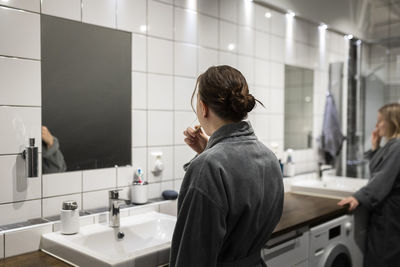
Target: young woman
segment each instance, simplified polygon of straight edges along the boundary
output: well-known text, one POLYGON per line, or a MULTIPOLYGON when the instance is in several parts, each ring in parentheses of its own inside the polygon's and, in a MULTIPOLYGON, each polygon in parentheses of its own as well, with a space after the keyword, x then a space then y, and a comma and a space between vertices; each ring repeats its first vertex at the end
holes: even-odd
POLYGON ((372 149, 366 153, 370 161, 371 178, 367 185, 362 188, 351 197, 345 198, 337 204, 341 205, 349 204, 349 209, 354 210, 360 205, 367 207, 370 211, 370 216, 368 227, 366 250, 364 254, 364 267, 395 267, 400 266, 400 158, 400 104, 394 103, 382 107, 378 113, 378 120, 375 129, 372 134, 372 149), (388 141, 383 147, 379 147, 380 142, 383 137, 388 141))
POLYGON ((185 165, 186 173, 181 188, 178 203, 178 216, 171 246, 170 267, 194 267, 198 266, 211 267, 217 266, 232 267, 249 267, 264 266, 260 251, 269 238, 281 217, 283 205, 283 186, 281 170, 277 159, 274 154, 257 139, 249 122, 243 121, 254 107, 257 101, 249 92, 245 77, 237 70, 228 66, 214 66, 199 76, 192 99, 198 89, 196 111, 201 127, 189 128, 183 133, 186 137, 185 142, 198 153, 195 158, 185 165))

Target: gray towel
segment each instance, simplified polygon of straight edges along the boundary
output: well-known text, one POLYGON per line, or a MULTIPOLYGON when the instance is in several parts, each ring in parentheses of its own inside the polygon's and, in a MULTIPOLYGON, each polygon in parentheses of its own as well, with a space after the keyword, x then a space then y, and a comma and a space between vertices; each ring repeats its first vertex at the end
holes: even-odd
POLYGON ((325 110, 323 123, 322 134, 320 142, 320 148, 325 155, 328 154, 334 161, 336 157, 339 153, 341 149, 343 141, 345 138, 341 130, 338 114, 333 97, 329 92, 326 98, 325 110))

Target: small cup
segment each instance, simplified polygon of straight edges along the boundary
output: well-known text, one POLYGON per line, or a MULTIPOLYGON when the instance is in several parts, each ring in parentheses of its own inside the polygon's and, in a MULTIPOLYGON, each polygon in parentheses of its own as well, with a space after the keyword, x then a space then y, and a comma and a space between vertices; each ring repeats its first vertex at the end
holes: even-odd
POLYGON ((131 186, 131 202, 134 204, 144 204, 148 202, 148 183, 146 182, 142 183, 134 182, 131 186))

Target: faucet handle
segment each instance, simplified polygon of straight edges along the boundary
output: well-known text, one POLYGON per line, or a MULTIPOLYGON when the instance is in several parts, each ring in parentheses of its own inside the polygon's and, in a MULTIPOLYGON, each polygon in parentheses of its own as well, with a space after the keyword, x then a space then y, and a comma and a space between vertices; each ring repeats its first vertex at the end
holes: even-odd
POLYGON ((111 199, 118 200, 119 198, 119 191, 123 190, 121 189, 117 189, 113 190, 110 190, 109 193, 109 198, 111 199))

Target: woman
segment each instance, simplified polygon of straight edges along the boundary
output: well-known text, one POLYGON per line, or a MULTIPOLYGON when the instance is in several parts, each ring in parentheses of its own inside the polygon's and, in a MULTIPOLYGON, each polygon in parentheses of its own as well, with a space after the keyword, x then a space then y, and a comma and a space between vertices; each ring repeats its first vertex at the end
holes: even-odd
POLYGON ((364 267, 396 267, 400 266, 400 104, 397 103, 384 106, 378 111, 378 120, 375 129, 372 134, 372 149, 366 153, 370 161, 371 178, 367 185, 362 188, 351 197, 345 198, 337 204, 344 205, 348 204, 350 210, 356 209, 359 205, 363 205, 370 210, 370 215, 368 227, 366 250, 364 254, 364 267), (379 147, 380 142, 383 137, 388 141, 385 146, 379 147))
POLYGON ((196 112, 201 127, 205 134, 198 128, 188 128, 184 133, 186 137, 185 142, 198 153, 192 161, 185 165, 186 173, 181 188, 178 203, 178 216, 171 246, 170 267, 194 267, 198 266, 211 267, 217 266, 236 267, 249 267, 264 266, 260 252, 281 217, 283 205, 283 186, 281 170, 277 159, 272 152, 257 139, 249 122, 243 121, 254 107, 257 100, 249 93, 248 86, 244 77, 238 70, 228 66, 214 66, 198 77, 192 100, 198 88, 196 112))

